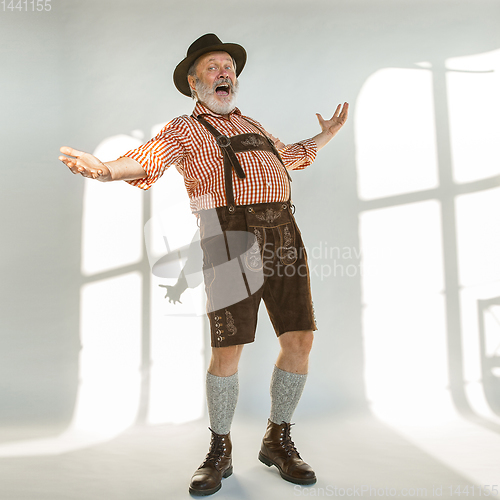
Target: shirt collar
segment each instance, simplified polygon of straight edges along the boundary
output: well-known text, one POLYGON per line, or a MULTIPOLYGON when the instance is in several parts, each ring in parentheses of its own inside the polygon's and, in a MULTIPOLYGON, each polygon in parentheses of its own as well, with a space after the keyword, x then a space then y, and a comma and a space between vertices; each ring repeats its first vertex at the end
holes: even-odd
MULTIPOLYGON (((201 114, 208 114, 213 116, 216 117, 222 118, 222 115, 217 114, 208 109, 208 108, 199 102, 197 102, 192 114, 196 117, 200 115, 201 114)), ((231 115, 241 115, 241 111, 236 107, 228 114, 231 115)))

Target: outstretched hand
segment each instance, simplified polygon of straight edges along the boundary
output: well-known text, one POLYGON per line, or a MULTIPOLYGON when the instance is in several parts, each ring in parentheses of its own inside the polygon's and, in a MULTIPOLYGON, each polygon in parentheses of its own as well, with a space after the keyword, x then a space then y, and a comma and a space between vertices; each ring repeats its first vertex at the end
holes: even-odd
POLYGON ((327 120, 323 119, 322 114, 316 113, 321 128, 323 133, 327 134, 333 138, 338 132, 346 122, 348 115, 348 109, 349 105, 346 101, 341 108, 340 103, 337 107, 331 119, 327 120))
POLYGON ((108 167, 93 155, 68 147, 61 147, 60 152, 71 157, 63 156, 59 156, 59 160, 63 162, 70 170, 73 174, 80 174, 85 177, 92 178, 104 182, 112 180, 111 177, 111 173, 108 167))

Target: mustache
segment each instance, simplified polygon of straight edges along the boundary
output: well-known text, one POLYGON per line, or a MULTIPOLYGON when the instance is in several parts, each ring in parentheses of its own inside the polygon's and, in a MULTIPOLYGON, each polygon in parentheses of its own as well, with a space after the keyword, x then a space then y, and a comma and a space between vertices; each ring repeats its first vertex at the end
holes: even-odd
POLYGON ((239 85, 238 79, 234 84, 229 78, 220 78, 215 81, 211 87, 204 83, 197 77, 195 83, 195 87, 198 94, 203 94, 211 96, 215 95, 217 87, 224 86, 229 86, 232 95, 236 95, 238 91, 239 85))

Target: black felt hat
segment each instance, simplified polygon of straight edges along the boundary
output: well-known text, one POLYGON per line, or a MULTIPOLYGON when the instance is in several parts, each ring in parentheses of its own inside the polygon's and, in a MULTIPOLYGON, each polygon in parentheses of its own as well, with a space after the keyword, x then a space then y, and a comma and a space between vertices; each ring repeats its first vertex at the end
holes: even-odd
POLYGON ((174 83, 177 89, 183 94, 187 96, 191 96, 191 90, 187 80, 187 74, 191 66, 197 58, 207 53, 217 51, 223 51, 228 53, 236 62, 236 76, 239 76, 245 65, 247 56, 245 49, 240 45, 229 43, 224 43, 214 34, 205 34, 192 43, 187 52, 187 56, 179 63, 175 69, 173 76, 174 83))

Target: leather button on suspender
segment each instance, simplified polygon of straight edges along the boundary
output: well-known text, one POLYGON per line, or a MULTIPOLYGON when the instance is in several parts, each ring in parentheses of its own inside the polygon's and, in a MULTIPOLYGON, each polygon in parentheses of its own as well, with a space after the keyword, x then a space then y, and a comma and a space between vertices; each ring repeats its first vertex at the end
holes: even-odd
POLYGON ((216 137, 216 141, 219 146, 222 147, 227 148, 231 143, 231 142, 230 138, 224 135, 219 135, 221 136, 216 137))

